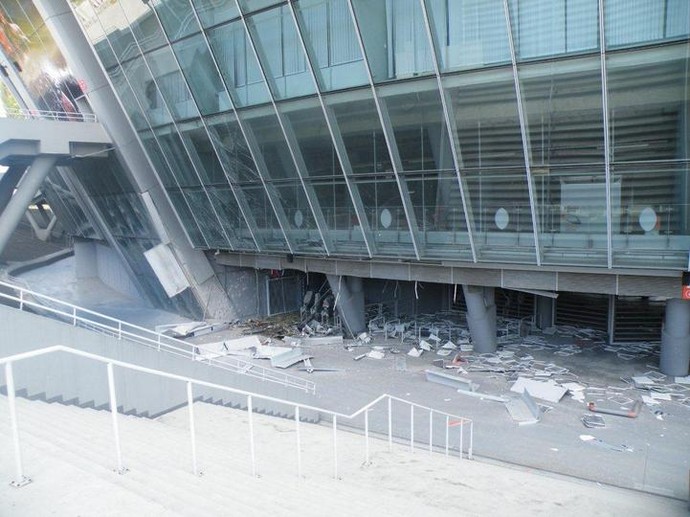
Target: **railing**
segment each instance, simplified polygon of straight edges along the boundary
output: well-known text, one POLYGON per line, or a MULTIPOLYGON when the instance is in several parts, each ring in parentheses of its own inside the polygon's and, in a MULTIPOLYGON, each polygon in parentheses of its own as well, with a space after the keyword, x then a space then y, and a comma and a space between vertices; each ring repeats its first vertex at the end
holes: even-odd
POLYGON ((398 402, 409 406, 410 422, 409 445, 412 452, 415 447, 414 420, 415 409, 429 413, 429 439, 424 444, 430 454, 434 451, 433 438, 433 422, 436 414, 445 420, 445 441, 442 449, 447 457, 450 450, 450 433, 453 428, 459 428, 458 446, 460 458, 462 461, 465 448, 465 436, 464 427, 468 426, 467 458, 472 460, 473 448, 473 420, 437 410, 386 394, 382 395, 351 414, 345 414, 273 397, 261 395, 220 385, 144 367, 59 345, 0 358, 0 365, 5 364, 5 376, 15 457, 16 479, 10 483, 18 488, 32 481, 24 475, 21 456, 16 409, 13 363, 57 352, 63 352, 97 361, 107 365, 109 400, 116 457, 117 473, 124 474, 127 469, 123 466, 119 435, 117 404, 113 366, 180 381, 186 384, 187 403, 190 427, 192 470, 195 475, 201 475, 197 465, 195 423, 193 407, 194 398, 193 389, 195 385, 245 396, 248 416, 249 436, 249 449, 251 460, 251 475, 257 477, 256 452, 253 424, 253 399, 259 399, 294 407, 297 455, 296 473, 301 479, 302 475, 300 420, 300 409, 319 412, 331 417, 333 434, 333 476, 338 480, 337 423, 339 419, 352 420, 360 415, 364 414, 365 465, 370 463, 370 442, 369 411, 380 402, 387 401, 387 431, 388 449, 392 450, 394 437, 392 402, 398 402))
POLYGON ((16 303, 21 311, 31 307, 36 312, 46 312, 73 326, 95 331, 115 338, 143 345, 161 351, 184 357, 239 374, 299 389, 309 393, 315 393, 316 387, 314 382, 303 378, 256 365, 253 363, 230 356, 223 356, 222 359, 206 358, 200 355, 197 347, 193 344, 81 307, 57 299, 13 284, 0 281, 0 300, 5 299, 16 303), (18 294, 14 295, 2 292, 2 288, 10 289, 18 294))
POLYGON ((71 121, 80 122, 98 122, 96 115, 89 113, 71 112, 49 111, 44 110, 22 109, 10 108, 12 109, 6 109, 7 118, 30 120, 40 119, 45 120, 71 121))

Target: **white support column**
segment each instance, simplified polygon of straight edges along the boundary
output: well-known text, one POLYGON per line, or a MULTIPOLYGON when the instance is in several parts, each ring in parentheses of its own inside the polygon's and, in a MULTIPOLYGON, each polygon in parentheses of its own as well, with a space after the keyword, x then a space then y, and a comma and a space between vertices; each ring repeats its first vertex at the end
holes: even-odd
POLYGON ((51 156, 41 155, 36 157, 22 179, 17 189, 0 216, 0 254, 2 253, 14 231, 24 215, 35 194, 40 188, 43 182, 54 166, 56 161, 56 156, 51 156))
POLYGON ((666 310, 662 334, 660 357, 660 371, 665 375, 682 377, 689 375, 690 351, 690 301, 678 299, 669 299, 666 304, 666 310))

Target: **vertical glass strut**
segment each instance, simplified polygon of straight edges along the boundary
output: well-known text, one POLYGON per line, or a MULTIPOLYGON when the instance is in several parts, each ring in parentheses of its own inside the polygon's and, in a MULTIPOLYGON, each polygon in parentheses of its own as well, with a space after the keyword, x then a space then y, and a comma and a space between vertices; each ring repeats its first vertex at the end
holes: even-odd
POLYGON ((529 141, 529 135, 524 113, 524 99, 523 99, 518 76, 513 34, 513 28, 511 22, 508 0, 503 0, 504 11, 511 57, 513 76, 517 100, 517 106, 524 151, 524 158, 526 170, 528 194, 529 194, 530 205, 535 251, 537 266, 541 266, 541 252, 539 238, 539 227, 537 219, 536 205, 534 196, 531 172, 531 147, 529 141))
POLYGON ((599 0, 599 38, 601 65, 602 107, 603 112, 604 132, 604 152, 606 210, 607 248, 607 267, 612 269, 613 263, 612 226, 611 201, 610 146, 608 97, 607 74, 606 67, 605 36, 604 29, 605 25, 604 14, 604 0, 599 0))
POLYGON ((265 70, 266 63, 262 63, 259 53, 256 46, 255 38, 250 30, 245 16, 238 2, 241 20, 247 35, 247 39, 252 49, 252 51, 259 65, 259 69, 262 77, 265 83, 268 87, 270 101, 277 120, 286 143, 292 160, 296 169, 297 175, 307 199, 310 209, 315 220, 322 244, 327 255, 331 254, 332 245, 328 234, 324 217, 319 205, 315 201, 315 195, 312 189, 308 188, 305 183, 303 175, 304 169, 303 161, 299 156, 299 150, 294 147, 294 134, 292 139, 287 131, 286 126, 276 105, 275 98, 275 93, 272 88, 265 70))
MULTIPOLYGON (((194 247, 199 245, 191 236, 185 220, 181 217, 177 203, 173 202, 169 192, 161 176, 161 172, 154 165, 154 161, 150 154, 150 150, 144 145, 139 132, 136 131, 137 137, 142 148, 144 148, 152 168, 155 172, 166 196, 191 246, 194 247)), ((121 71, 128 88, 133 92, 133 98, 142 113, 146 113, 139 99, 134 93, 134 89, 127 74, 124 71, 120 57, 116 54, 111 42, 107 36, 101 20, 100 16, 96 16, 108 46, 114 55, 117 68, 121 71)), ((183 194, 178 178, 172 172, 173 169, 166 154, 161 153, 173 179, 176 187, 182 197, 182 200, 191 214, 191 208, 187 199, 183 194)), ((156 146, 162 149, 157 137, 154 132, 148 117, 142 117, 148 130, 153 138, 156 142, 156 146)), ((196 226, 200 236, 206 247, 209 247, 206 237, 201 230, 196 219, 192 219, 194 226, 196 226)), ((118 93, 118 98, 122 94, 115 86, 112 81, 110 74, 106 74, 113 90, 118 93)))
MULTIPOLYGON (((258 158, 258 153, 256 146, 252 145, 253 141, 248 137, 247 130, 242 119, 237 113, 235 104, 227 84, 225 76, 221 72, 215 54, 212 50, 206 31, 201 30, 201 33, 209 50, 216 71, 219 75, 223 85, 224 90, 238 126, 256 167, 263 189, 268 192, 265 180, 265 173, 258 158)), ((286 231, 286 224, 284 214, 276 205, 272 195, 267 197, 279 226, 284 240, 290 253, 294 253, 293 247, 286 231)), ((193 10, 198 20, 198 14, 195 8, 193 10)), ((211 142, 215 141, 215 138, 211 137, 211 142)))
POLYGON ((334 148, 343 173, 343 175, 358 221, 359 225, 366 247, 369 258, 373 257, 372 250, 372 246, 369 239, 370 232, 368 222, 363 213, 363 207, 359 194, 355 192, 349 179, 351 172, 351 168, 343 149, 338 143, 342 138, 336 138, 335 130, 337 130, 334 125, 324 102, 314 69, 311 57, 307 49, 301 27, 297 19, 294 6, 292 2, 288 2, 289 9, 293 20, 295 24, 299 41, 305 55, 307 67, 314 83, 314 85, 329 133, 333 142, 334 148))
POLYGON ((462 157, 454 142, 453 133, 447 100, 441 78, 439 65, 438 50, 431 31, 431 27, 425 0, 419 0, 424 20, 426 33, 429 41, 429 47, 432 55, 432 59, 440 97, 445 124, 448 135, 452 157, 460 191, 464 214, 469 240, 473 262, 477 263, 477 256, 474 242, 473 223, 468 206, 469 200, 467 196, 463 178, 461 177, 460 170, 462 162, 462 157))
MULTIPOLYGON (((188 160, 189 160, 196 176, 213 213, 229 246, 234 249, 225 229, 221 222, 213 202, 211 200, 197 167, 189 150, 181 136, 177 122, 172 109, 166 96, 161 94, 161 100, 167 111, 172 114, 171 123, 176 135, 178 136, 188 160)), ((159 81, 150 66, 148 59, 144 54, 139 43, 139 39, 135 36, 134 40, 137 47, 148 72, 157 91, 162 92, 159 81)), ((131 25, 131 23, 123 9, 124 16, 131 25)), ((196 221, 197 218, 192 210, 192 215, 196 221)), ((215 247, 214 244, 207 241, 211 247, 215 247)), ((172 53, 172 49, 168 50, 172 53)), ((199 225, 201 229, 203 225, 199 225)), ((202 236, 204 232, 202 228, 202 236)))
MULTIPOLYGON (((219 157, 214 140, 211 135, 201 109, 195 95, 192 95, 192 101, 200 115, 200 119, 204 129, 204 131, 216 154, 228 184, 246 225, 250 233, 252 239, 257 250, 261 251, 261 247, 257 240, 255 232, 255 227, 252 220, 248 218, 242 203, 238 197, 235 188, 230 180, 227 171, 223 162, 219 157)), ((167 43, 172 49, 172 45, 165 29, 160 19, 159 12, 155 8, 153 11, 161 26, 167 43)), ((172 55, 177 66, 182 74, 182 67, 176 53, 172 51, 172 55)), ((190 3, 191 10, 194 14, 195 19, 199 24, 199 20, 196 15, 196 11, 190 3)))
POLYGON ((416 223, 416 218, 410 206, 410 197, 406 185, 401 181, 399 173, 400 169, 400 157, 394 139, 391 134, 390 123, 382 108, 380 100, 377 93, 360 28, 353 6, 352 0, 348 0, 348 5, 359 43, 361 52, 366 64, 366 68, 373 99, 376 106, 389 154, 391 158, 393 171, 401 198, 405 215, 413 246, 416 259, 420 260, 420 254, 418 240, 418 227, 416 223))

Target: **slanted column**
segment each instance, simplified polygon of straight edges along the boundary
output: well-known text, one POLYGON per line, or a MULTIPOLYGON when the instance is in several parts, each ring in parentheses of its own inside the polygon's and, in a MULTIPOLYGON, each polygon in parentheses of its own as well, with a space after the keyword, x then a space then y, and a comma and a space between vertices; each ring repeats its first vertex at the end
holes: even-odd
POLYGON ((336 307, 346 327, 353 336, 357 336, 360 333, 366 330, 364 307, 364 295, 361 278, 332 275, 326 275, 332 291, 337 300, 336 307))
POLYGON ((12 197, 14 191, 26 168, 26 166, 16 165, 11 165, 0 180, 0 214, 2 213, 12 197))
POLYGON ((56 156, 42 156, 35 157, 29 169, 25 173, 16 191, 9 201, 6 207, 0 216, 0 255, 2 253, 9 240, 41 185, 54 166, 56 161, 56 156))
POLYGON ((660 358, 660 370, 663 374, 671 376, 685 376, 689 375, 690 351, 690 301, 678 299, 669 299, 666 304, 666 309, 662 335, 660 358))
POLYGON ((475 352, 482 353, 490 353, 495 352, 497 347, 496 330, 496 309, 494 301, 494 288, 468 285, 463 285, 463 289, 467 310, 467 321, 475 352))

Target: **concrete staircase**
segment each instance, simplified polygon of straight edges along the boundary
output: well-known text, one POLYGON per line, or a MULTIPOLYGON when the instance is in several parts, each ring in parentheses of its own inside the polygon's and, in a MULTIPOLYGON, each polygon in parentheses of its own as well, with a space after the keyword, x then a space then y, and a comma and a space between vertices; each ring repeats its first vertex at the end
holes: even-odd
MULTIPOLYGON (((378 470, 363 466, 364 446, 363 437, 340 432, 338 438, 340 454, 339 469, 345 481, 333 480, 331 429, 305 424, 301 426, 304 478, 296 476, 296 436, 294 422, 254 415, 258 477, 252 477, 248 443, 247 414, 203 403, 194 404, 197 423, 197 453, 204 476, 198 477, 192 473, 187 409, 182 409, 155 420, 124 416, 119 419, 124 464, 129 470, 121 476, 113 472, 115 457, 109 413, 70 406, 18 399, 17 404, 25 470, 34 482, 20 489, 7 488, 12 475, 13 461, 6 397, 0 397, 0 501, 4 501, 2 515, 46 515, 57 509, 58 515, 124 515, 224 515, 322 515, 330 513, 356 515, 370 515, 375 509, 370 502, 372 496, 385 505, 381 515, 423 514, 422 500, 413 505, 397 500, 395 492, 386 495, 367 469, 378 470)), ((399 463, 406 453, 391 453, 391 460, 399 463)), ((371 450, 383 452, 387 444, 382 442, 371 450)))

